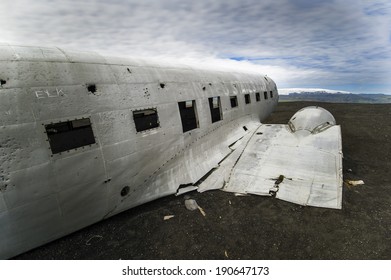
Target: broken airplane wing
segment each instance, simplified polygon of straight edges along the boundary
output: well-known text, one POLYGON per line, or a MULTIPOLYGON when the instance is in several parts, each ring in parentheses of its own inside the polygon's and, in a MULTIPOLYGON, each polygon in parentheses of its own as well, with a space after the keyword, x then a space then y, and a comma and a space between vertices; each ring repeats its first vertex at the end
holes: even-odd
POLYGON ((232 154, 223 161, 210 177, 203 181, 198 190, 201 192, 210 189, 216 189, 223 185, 222 190, 242 194, 252 194, 268 196, 274 195, 280 199, 302 205, 341 209, 342 195, 342 157, 341 134, 340 126, 335 125, 335 121, 332 115, 324 109, 319 107, 307 107, 296 113, 291 119, 287 125, 277 125, 263 124, 248 133, 247 137, 243 138, 232 154))

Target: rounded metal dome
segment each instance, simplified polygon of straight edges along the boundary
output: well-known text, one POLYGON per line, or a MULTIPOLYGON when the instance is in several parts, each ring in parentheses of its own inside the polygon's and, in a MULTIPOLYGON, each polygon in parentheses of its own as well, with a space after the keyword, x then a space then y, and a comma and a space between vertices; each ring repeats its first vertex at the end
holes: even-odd
POLYGON ((295 113, 292 117, 288 123, 290 129, 294 132, 298 131, 303 130, 309 131, 310 133, 315 134, 320 132, 336 124, 335 119, 331 113, 325 109, 321 107, 315 106, 310 106, 302 109, 295 113))

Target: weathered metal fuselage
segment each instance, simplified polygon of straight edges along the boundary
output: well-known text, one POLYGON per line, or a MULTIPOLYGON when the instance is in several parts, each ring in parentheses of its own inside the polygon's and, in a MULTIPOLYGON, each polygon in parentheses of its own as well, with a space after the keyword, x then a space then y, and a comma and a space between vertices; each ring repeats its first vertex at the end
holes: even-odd
POLYGON ((194 184, 230 153, 229 146, 254 128, 272 112, 278 101, 278 92, 275 84, 270 78, 257 74, 202 70, 190 67, 158 64, 136 59, 124 59, 104 57, 94 53, 66 52, 57 48, 46 48, 0 45, 0 259, 9 258, 130 208, 160 197, 176 193, 181 185, 194 184), (189 118, 186 109, 193 114, 189 118))

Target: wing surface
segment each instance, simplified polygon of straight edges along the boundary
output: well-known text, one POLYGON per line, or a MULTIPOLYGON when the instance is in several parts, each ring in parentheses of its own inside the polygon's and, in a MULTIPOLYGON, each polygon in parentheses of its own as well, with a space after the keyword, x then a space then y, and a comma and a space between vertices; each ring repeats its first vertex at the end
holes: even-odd
POLYGON ((335 124, 335 120, 326 110, 320 112, 316 110, 309 110, 302 112, 297 116, 298 122, 293 119, 286 125, 276 124, 277 125, 262 124, 257 128, 241 139, 239 144, 235 146, 233 151, 219 166, 199 187, 199 191, 219 188, 223 185, 222 190, 242 194, 250 194, 270 196, 274 196, 279 199, 303 205, 340 209, 342 205, 342 155, 341 132, 340 126, 335 124), (323 120, 326 111, 333 119, 323 120), (307 115, 304 122, 300 115, 307 115))

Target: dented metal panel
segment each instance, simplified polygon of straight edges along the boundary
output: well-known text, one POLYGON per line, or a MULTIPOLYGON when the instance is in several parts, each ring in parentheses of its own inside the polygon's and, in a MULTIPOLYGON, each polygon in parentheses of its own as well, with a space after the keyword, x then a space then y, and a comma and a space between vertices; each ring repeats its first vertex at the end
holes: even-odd
MULTIPOLYGON (((3 196, 0 196, 0 215, 3 211, 4 213, 7 209, 3 196)), ((0 187, 3 188, 4 186, 3 187, 3 182, 0 182, 1 186, 0 187)), ((0 179, 3 180, 3 178, 0 179)))
POLYGON ((16 252, 22 252, 31 248, 35 245, 45 243, 64 235, 65 230, 62 226, 62 218, 60 210, 57 203, 56 195, 54 194, 37 200, 31 200, 30 202, 19 207, 12 208, 8 208, 8 211, 0 213, 0 221, 1 227, 0 234, 1 238, 0 243, 0 258, 6 258, 15 255, 16 252))
POLYGON ((0 43, 0 61, 8 61, 17 60, 17 57, 14 51, 10 46, 9 44, 0 43))

